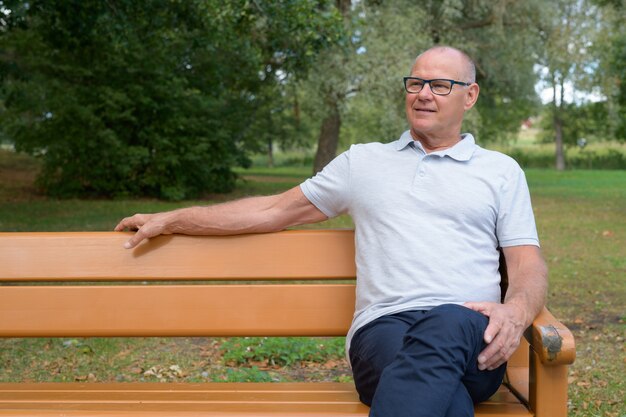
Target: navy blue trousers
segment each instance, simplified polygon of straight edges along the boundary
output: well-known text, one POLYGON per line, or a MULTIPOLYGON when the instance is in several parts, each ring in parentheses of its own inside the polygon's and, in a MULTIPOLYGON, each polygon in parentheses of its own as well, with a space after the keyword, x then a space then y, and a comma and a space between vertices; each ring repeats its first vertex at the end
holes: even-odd
POLYGON ((493 371, 478 371, 477 356, 486 347, 483 338, 489 319, 483 315, 460 305, 445 304, 428 311, 421 310, 404 312, 379 318, 358 330, 352 339, 349 353, 356 387, 362 402, 371 407, 370 417, 474 417, 473 404, 487 400, 500 386, 506 368, 506 364, 493 371))

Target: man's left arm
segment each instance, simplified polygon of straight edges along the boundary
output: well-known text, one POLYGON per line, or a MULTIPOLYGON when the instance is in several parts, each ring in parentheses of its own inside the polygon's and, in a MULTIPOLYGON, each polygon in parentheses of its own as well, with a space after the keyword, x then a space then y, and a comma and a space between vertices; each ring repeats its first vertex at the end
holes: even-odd
POLYGON ((508 360, 518 347, 522 335, 525 330, 544 307, 547 289, 547 269, 539 248, 531 245, 507 247, 503 248, 506 261, 509 283, 507 292, 503 304, 488 302, 469 302, 464 305, 489 317, 489 323, 483 338, 488 345, 478 356, 479 370, 493 370, 508 360))

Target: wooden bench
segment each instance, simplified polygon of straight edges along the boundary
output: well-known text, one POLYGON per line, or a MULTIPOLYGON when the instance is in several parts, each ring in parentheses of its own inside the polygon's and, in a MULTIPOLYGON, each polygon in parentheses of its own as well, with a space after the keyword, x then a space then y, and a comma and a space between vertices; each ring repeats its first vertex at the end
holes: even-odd
MULTIPOLYGON (((132 250, 122 249, 129 233, 0 233, 0 337, 195 336, 344 336, 350 324, 354 305, 354 284, 344 282, 355 277, 353 231, 289 231, 272 234, 225 237, 160 236, 132 250), (302 280, 315 280, 309 284, 301 284, 302 280)), ((279 414, 289 416, 367 416, 368 408, 360 403, 352 383, 0 383, 0 416, 262 416, 279 414)), ((527 333, 524 341, 510 363, 506 382, 489 401, 476 406, 476 416, 514 416, 565 417, 567 413, 567 367, 575 358, 572 334, 545 309, 527 333)))

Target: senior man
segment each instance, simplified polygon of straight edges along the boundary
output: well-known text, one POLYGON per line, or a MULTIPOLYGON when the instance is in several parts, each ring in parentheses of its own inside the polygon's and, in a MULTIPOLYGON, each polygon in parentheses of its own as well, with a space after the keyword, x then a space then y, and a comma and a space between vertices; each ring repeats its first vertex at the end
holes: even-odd
POLYGON ((332 161, 322 172, 297 187, 278 195, 251 198, 208 207, 193 207, 164 213, 135 215, 120 222, 114 230, 138 230, 125 246, 131 249, 143 240, 161 234, 221 235, 278 231, 290 226, 321 221, 348 212, 356 224, 357 293, 354 318, 345 343, 361 401, 371 406, 370 416, 390 417, 427 416, 473 416, 473 404, 488 399, 501 384, 507 360, 515 350, 523 332, 544 305, 548 274, 540 252, 528 189, 523 172, 510 157, 478 147, 471 134, 460 134, 464 114, 475 105, 479 93, 473 61, 463 52, 452 47, 436 46, 416 57, 410 76, 403 78, 406 91, 406 114, 410 128, 396 142, 355 145, 332 161), (505 300, 501 303, 498 247, 504 251, 510 283, 505 300))

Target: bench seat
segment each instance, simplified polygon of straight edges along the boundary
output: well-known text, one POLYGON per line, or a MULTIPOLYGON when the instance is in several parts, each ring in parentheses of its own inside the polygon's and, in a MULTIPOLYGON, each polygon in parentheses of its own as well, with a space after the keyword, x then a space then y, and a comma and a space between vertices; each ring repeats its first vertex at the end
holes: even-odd
MULTIPOLYGON (((352 383, 124 383, 44 383, 20 384, 0 384, 0 416, 21 415, 20 411, 30 414, 35 411, 42 416, 113 416, 133 415, 137 412, 150 412, 150 416, 226 416, 230 417, 245 416, 274 416, 278 414, 293 416, 309 416, 322 414, 326 416, 367 416, 369 408, 360 403, 352 383)), ((503 417, 508 416, 533 416, 504 385, 489 401, 476 406, 477 416, 503 417)))

